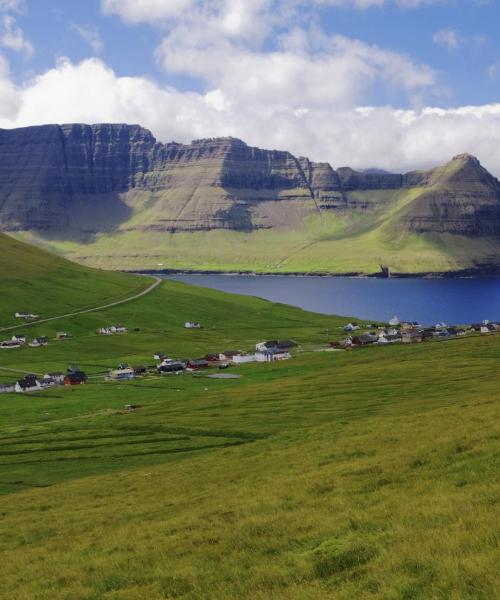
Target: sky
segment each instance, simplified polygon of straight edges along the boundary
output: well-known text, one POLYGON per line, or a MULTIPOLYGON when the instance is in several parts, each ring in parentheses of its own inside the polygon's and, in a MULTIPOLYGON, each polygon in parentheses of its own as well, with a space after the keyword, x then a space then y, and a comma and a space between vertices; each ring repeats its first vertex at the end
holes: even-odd
POLYGON ((0 128, 8 128, 48 123, 136 122, 151 130, 159 141, 189 142, 204 137, 234 136, 259 147, 287 150, 315 161, 329 161, 334 167, 383 168, 394 172, 431 167, 465 151, 476 155, 487 168, 500 177, 500 36, 496 33, 500 22, 500 6, 496 0, 0 0, 0 128))

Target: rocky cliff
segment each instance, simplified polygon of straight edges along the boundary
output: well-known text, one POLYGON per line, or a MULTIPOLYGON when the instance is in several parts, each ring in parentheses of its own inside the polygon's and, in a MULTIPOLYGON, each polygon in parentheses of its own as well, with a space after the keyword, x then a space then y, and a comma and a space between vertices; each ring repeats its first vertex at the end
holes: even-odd
POLYGON ((112 124, 89 125, 72 124, 42 126, 0 131, 0 230, 33 230, 58 235, 77 231, 87 234, 107 232, 117 229, 170 232, 227 229, 240 231, 299 227, 305 217, 314 214, 372 210, 378 204, 374 201, 392 191, 418 189, 419 193, 399 212, 398 221, 411 232, 452 232, 471 236, 500 234, 500 183, 484 169, 474 157, 462 154, 446 165, 427 172, 420 171, 403 174, 391 174, 376 170, 361 172, 345 167, 336 170, 327 163, 315 163, 304 157, 297 158, 288 152, 253 148, 234 138, 195 140, 190 145, 158 143, 151 133, 138 125, 112 124))

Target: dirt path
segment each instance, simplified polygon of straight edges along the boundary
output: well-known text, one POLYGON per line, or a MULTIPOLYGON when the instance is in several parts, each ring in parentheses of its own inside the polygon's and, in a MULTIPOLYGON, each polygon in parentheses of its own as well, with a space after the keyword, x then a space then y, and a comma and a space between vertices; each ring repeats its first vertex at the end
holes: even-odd
POLYGON ((147 295, 156 289, 160 284, 162 280, 160 277, 152 276, 155 280, 153 284, 138 294, 135 295, 122 300, 116 301, 102 306, 78 311, 44 319, 28 322, 23 322, 22 324, 1 328, 0 327, 0 332, 10 331, 17 329, 23 329, 30 326, 41 324, 61 319, 99 311, 114 307, 126 303, 136 300, 147 295))

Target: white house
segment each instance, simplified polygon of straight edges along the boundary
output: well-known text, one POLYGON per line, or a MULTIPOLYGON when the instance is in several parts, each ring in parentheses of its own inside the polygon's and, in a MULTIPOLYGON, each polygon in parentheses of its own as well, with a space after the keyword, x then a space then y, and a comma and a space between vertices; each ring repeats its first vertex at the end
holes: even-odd
POLYGON ((197 329, 201 328, 201 327, 200 323, 196 322, 185 322, 185 323, 184 327, 188 329, 193 329, 191 328, 197 329))
POLYGON ((349 323, 345 326, 343 327, 344 331, 349 332, 355 331, 359 329, 359 327, 357 324, 353 323, 349 323))
POLYGON ((28 392, 41 390, 42 388, 40 381, 34 376, 28 376, 23 379, 16 382, 15 387, 15 392, 19 393, 23 393, 28 392))
POLYGON ((10 393, 15 392, 15 384, 0 384, 0 393, 10 393))
POLYGON ((396 326, 400 325, 400 319, 397 317, 399 316, 394 316, 388 321, 389 325, 394 326, 396 326))
POLYGON ((22 335, 15 335, 10 339, 14 342, 16 342, 22 345, 25 344, 26 344, 27 340, 26 336, 22 335))

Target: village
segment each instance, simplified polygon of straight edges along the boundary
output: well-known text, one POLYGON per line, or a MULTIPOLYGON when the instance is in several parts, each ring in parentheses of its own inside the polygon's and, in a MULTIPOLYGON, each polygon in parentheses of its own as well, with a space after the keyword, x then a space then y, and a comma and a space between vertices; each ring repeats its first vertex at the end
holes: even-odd
MULTIPOLYGON (((174 358, 161 351, 154 352, 152 357, 157 364, 147 366, 122 363, 108 370, 104 376, 105 381, 125 381, 148 376, 160 376, 172 374, 198 373, 210 368, 225 370, 233 366, 255 363, 267 363, 292 359, 291 351, 299 346, 296 341, 288 339, 263 341, 256 343, 253 350, 247 351, 232 349, 208 353, 198 358, 174 358)), ((444 323, 438 323, 432 326, 425 327, 415 322, 404 322, 395 316, 385 324, 372 323, 369 327, 354 321, 347 324, 341 328, 346 336, 338 340, 328 342, 325 349, 351 351, 359 347, 395 344, 410 344, 428 341, 442 341, 472 334, 490 334, 500 331, 500 324, 486 320, 466 327, 448 326, 444 323)), ((89 376, 77 366, 70 366, 66 371, 48 372, 43 375, 29 374, 14 382, 0 385, 0 393, 21 393, 41 391, 57 386, 78 386, 87 383, 89 376)), ((25 334, 15 334, 8 340, 0 341, 0 349, 17 349, 25 347, 42 348, 49 344, 48 336, 38 336, 29 341, 25 334)), ((95 333, 100 336, 121 335, 128 333, 127 326, 118 324, 100 327, 95 333)), ((72 338, 69 333, 61 331, 56 334, 54 341, 64 341, 72 338)), ((184 325, 184 329, 202 329, 202 325, 195 321, 187 321, 184 325)), ((33 318, 33 313, 16 313, 16 318, 33 318)), ((99 375, 92 378, 103 377, 99 375)))
POLYGON ((372 324, 369 328, 362 327, 356 322, 349 322, 342 330, 349 335, 340 341, 329 342, 331 347, 336 348, 353 349, 360 346, 394 344, 399 343, 419 343, 425 341, 437 340, 442 341, 473 334, 488 334, 500 331, 500 323, 487 320, 467 326, 449 326, 442 322, 436 324, 432 326, 423 326, 416 322, 402 322, 396 315, 385 325, 372 324))

